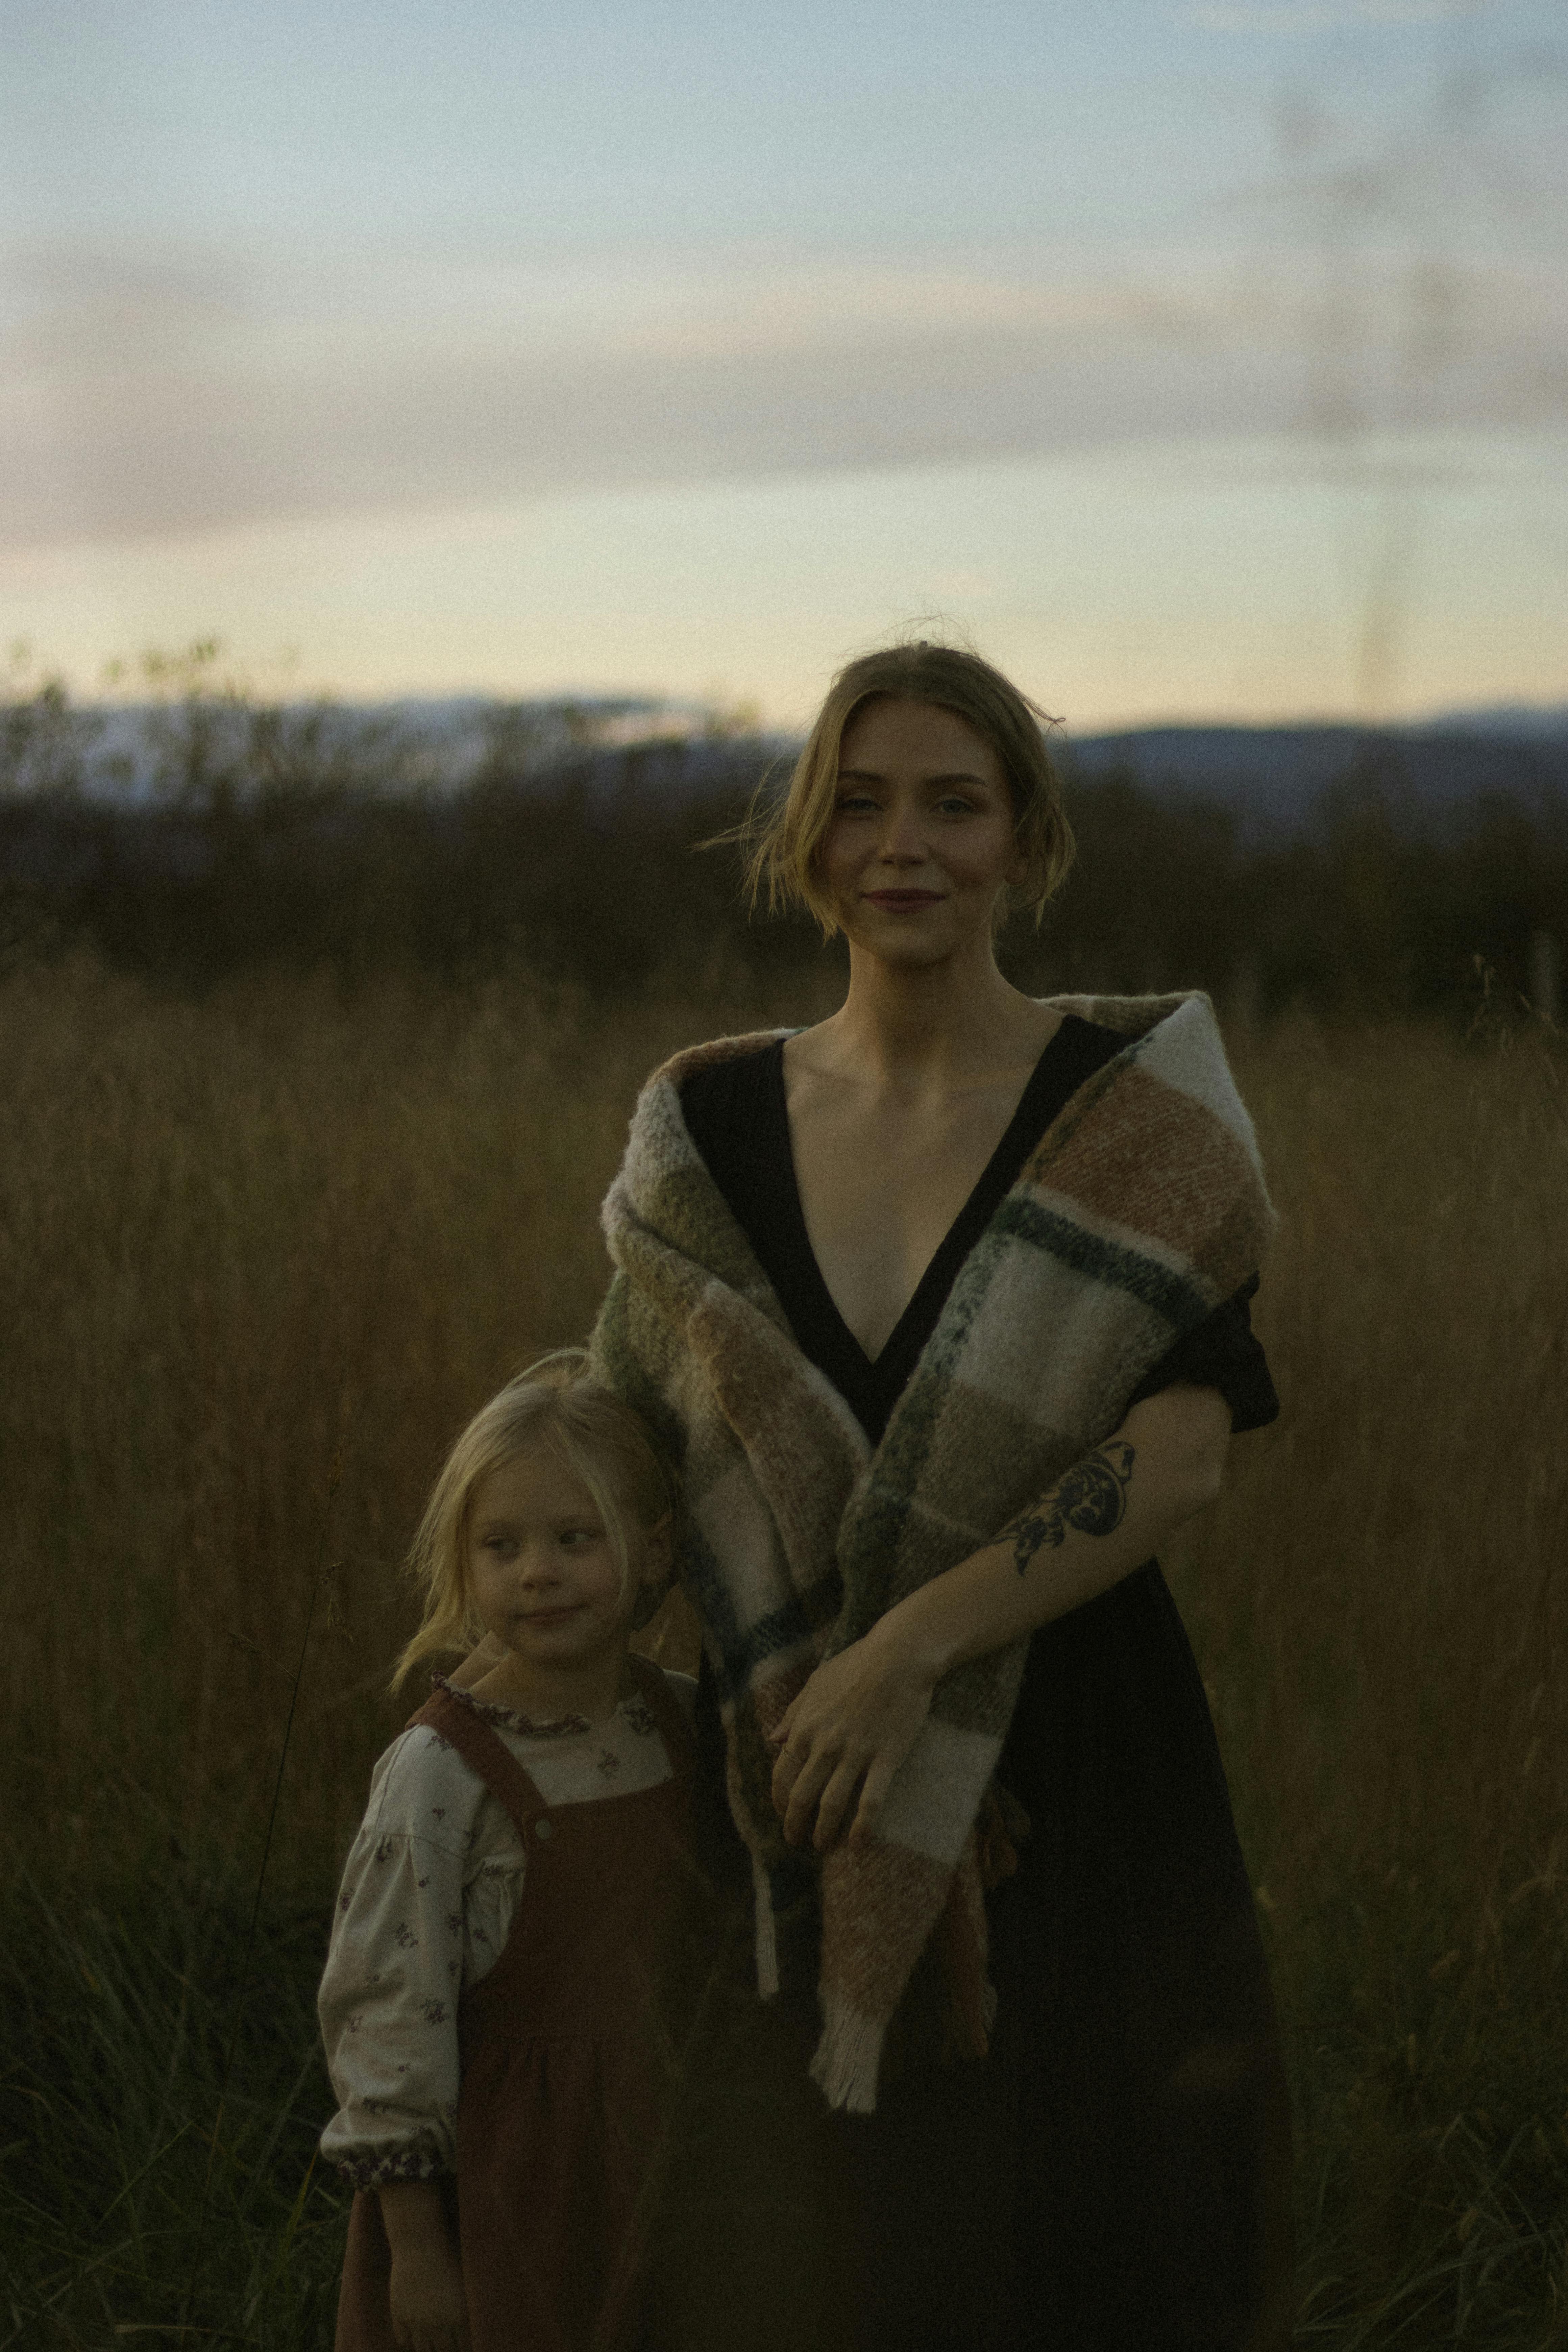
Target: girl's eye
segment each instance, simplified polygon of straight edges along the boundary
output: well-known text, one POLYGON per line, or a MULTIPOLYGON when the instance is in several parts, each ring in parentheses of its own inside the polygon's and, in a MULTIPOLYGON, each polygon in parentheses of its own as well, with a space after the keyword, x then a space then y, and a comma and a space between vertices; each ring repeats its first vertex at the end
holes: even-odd
POLYGON ((566 1548, 575 1549, 596 1540, 600 1533, 598 1529, 583 1528, 563 1530, 560 1539, 566 1548))
POLYGON ((943 798, 938 804, 941 813, 950 814, 965 814, 973 813, 974 803, 961 795, 951 795, 943 798))
POLYGON ((841 813, 862 814, 874 811, 877 804, 872 797, 867 793, 847 792, 839 794, 836 800, 836 810, 841 813))

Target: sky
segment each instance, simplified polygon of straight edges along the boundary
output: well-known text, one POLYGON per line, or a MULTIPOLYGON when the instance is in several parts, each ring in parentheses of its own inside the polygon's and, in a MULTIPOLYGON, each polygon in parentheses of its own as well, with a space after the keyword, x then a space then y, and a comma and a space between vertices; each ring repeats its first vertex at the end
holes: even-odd
POLYGON ((0 0, 0 640, 90 692, 117 663, 216 635, 236 671, 267 692, 668 692, 749 705, 775 725, 803 719, 842 659, 899 630, 963 635, 1077 728, 1179 719, 1385 716, 1568 698, 1568 34, 1560 0, 0 0))

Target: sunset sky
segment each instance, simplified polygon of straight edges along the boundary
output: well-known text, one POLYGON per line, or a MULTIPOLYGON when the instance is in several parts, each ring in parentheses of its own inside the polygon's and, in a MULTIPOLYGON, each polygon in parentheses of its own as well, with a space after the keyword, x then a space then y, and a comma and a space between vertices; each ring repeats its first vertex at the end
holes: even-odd
POLYGON ((93 692, 110 660, 214 634, 267 690, 718 693, 796 720, 848 652, 917 620, 965 631, 1075 727, 1166 718, 1378 715, 1568 698, 1568 27, 1560 0, 1251 0, 946 1, 647 0, 0 0, 0 636, 93 692))

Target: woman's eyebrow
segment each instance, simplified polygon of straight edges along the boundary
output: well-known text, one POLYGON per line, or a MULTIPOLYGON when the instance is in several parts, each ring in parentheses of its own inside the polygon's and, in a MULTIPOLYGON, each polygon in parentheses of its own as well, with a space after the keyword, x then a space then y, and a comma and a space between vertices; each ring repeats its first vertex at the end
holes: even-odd
MULTIPOLYGON (((920 778, 919 782, 930 786, 946 786, 955 784, 984 785, 989 780, 973 772, 952 772, 930 774, 920 778)), ((887 780, 881 772, 856 768, 839 768, 837 776, 838 782, 854 781, 881 783, 887 780)))

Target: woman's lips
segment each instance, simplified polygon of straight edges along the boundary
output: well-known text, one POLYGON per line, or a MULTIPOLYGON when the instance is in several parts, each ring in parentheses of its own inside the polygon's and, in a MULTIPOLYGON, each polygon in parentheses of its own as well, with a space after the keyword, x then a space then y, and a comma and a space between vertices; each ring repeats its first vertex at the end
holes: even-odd
POLYGON ((921 890, 879 890, 863 894, 870 903, 891 909, 914 908, 940 903, 944 894, 939 892, 921 890))

